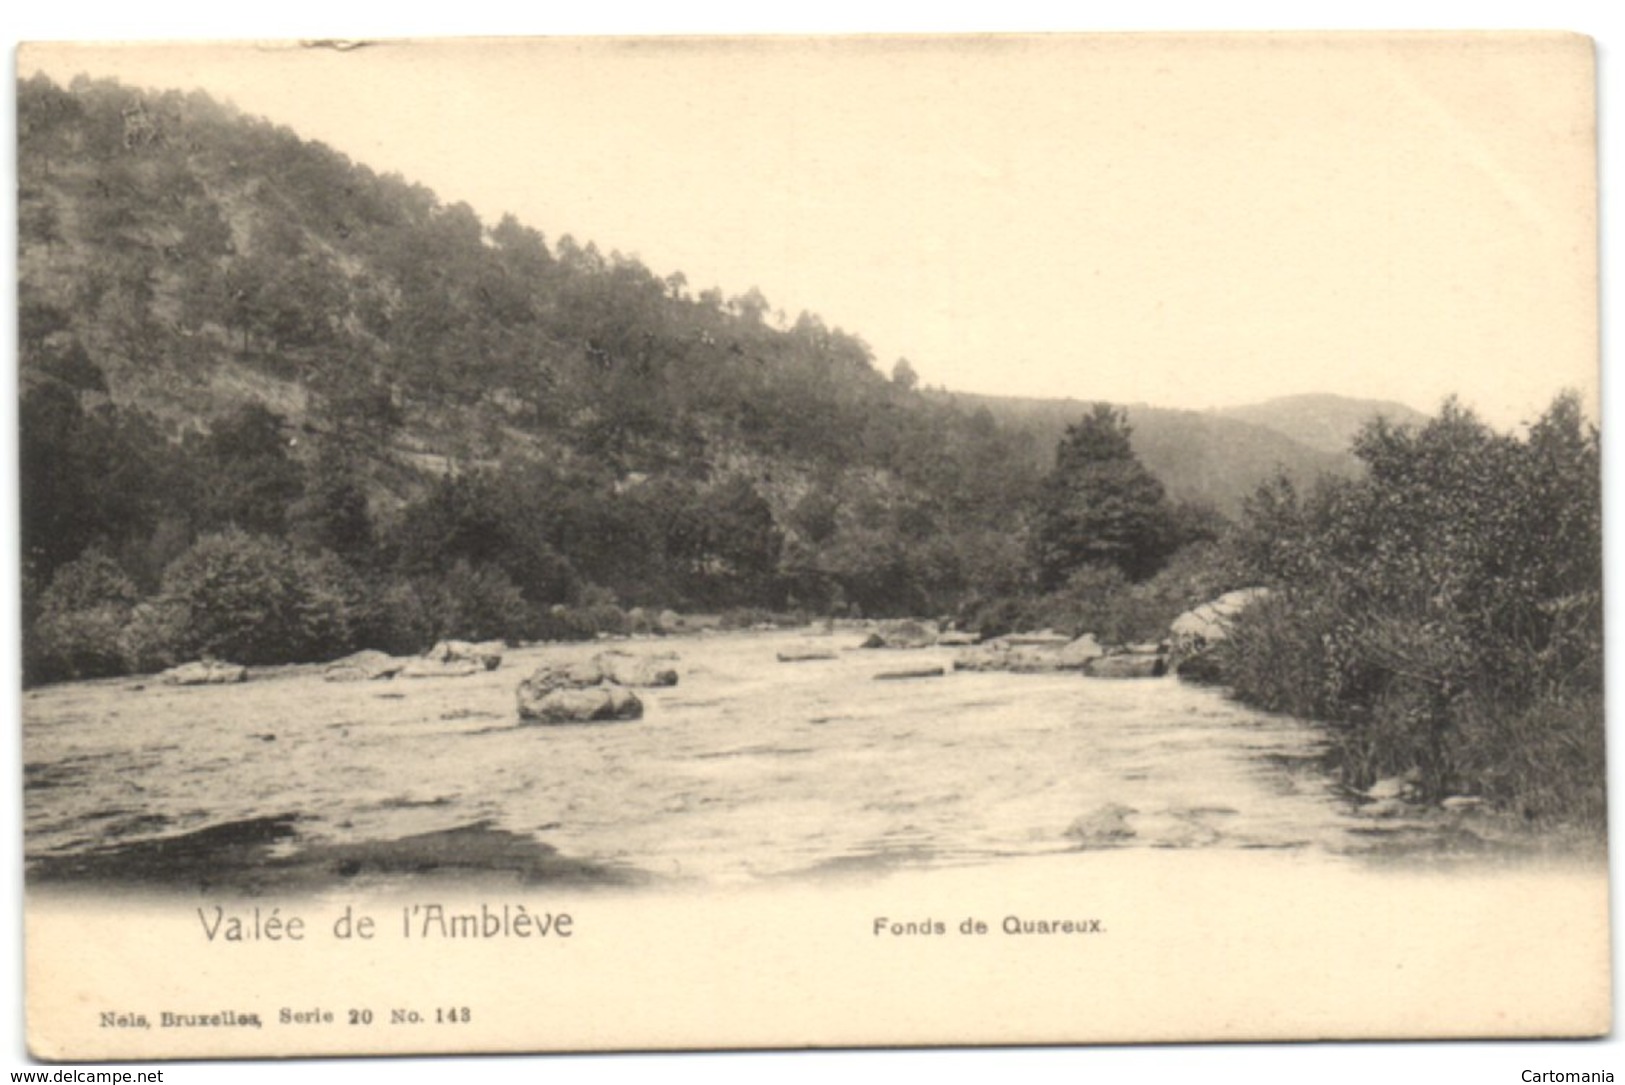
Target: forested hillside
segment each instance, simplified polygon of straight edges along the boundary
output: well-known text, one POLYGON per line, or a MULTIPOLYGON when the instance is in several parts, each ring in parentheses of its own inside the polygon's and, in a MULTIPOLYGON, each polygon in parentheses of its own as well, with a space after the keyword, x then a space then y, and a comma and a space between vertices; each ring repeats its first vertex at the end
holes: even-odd
MULTIPOLYGON (((1021 521, 1040 474, 1027 438, 978 413, 931 403, 914 390, 906 366, 883 375, 864 341, 805 312, 789 320, 753 289, 731 298, 566 236, 549 240, 510 217, 488 227, 471 210, 195 94, 154 94, 82 79, 65 89, 39 77, 19 87, 24 555, 30 616, 61 569, 94 546, 144 598, 162 589, 166 572, 204 537, 228 531, 339 559, 348 571, 385 578, 389 592, 440 597, 445 577, 467 576, 532 610, 592 600, 656 606, 854 606, 870 612, 935 610, 979 586, 997 590, 1022 571, 1021 521)), ((446 624, 430 616, 401 638, 432 636, 446 624)), ((481 630, 514 628, 508 606, 481 630)), ((412 629, 397 613, 374 624, 412 629)))

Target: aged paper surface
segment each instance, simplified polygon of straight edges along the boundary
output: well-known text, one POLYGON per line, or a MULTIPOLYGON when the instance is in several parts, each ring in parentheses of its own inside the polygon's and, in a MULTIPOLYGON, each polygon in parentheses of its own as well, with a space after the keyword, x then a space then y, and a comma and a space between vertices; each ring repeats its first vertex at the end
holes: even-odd
MULTIPOLYGON (((1427 412, 1455 392, 1498 427, 1527 422, 1565 387, 1598 416, 1594 63, 1590 42, 1566 35, 1230 36, 967 38, 963 39, 386 42, 355 49, 260 45, 28 46, 17 67, 66 85, 80 72, 154 92, 201 89, 474 209, 491 227, 505 210, 548 233, 640 253, 653 269, 741 293, 758 281, 774 304, 840 311, 840 320, 951 389, 1209 409, 1319 389, 1403 401, 1427 412), (901 294, 858 285, 881 309, 909 307, 910 332, 895 331, 832 283, 871 275, 901 294), (1047 319, 1057 331, 1002 357, 998 333, 1047 319), (1109 307, 1139 313, 1141 338, 1102 320, 1109 307), (536 188, 570 209, 532 224, 536 188), (842 213, 860 256, 827 242, 842 213), (852 175, 872 179, 873 205, 853 203, 852 175), (552 115, 547 103, 574 94, 589 104, 552 115), (1057 233, 1099 247, 1061 252, 1057 233)), ((83 1060, 352 1054, 1597 1035, 1612 1023, 1607 867, 1599 854, 1365 855, 1304 824, 1184 837, 1105 835, 1079 848, 1062 834, 1098 797, 1041 814, 1052 839, 1000 838, 994 810, 959 801, 957 824, 893 822, 866 836, 876 799, 853 792, 889 771, 908 775, 907 735, 879 754, 894 770, 834 758, 808 771, 738 735, 665 770, 692 785, 658 809, 625 795, 625 822, 585 830, 551 818, 609 790, 658 784, 660 767, 541 782, 557 803, 441 795, 460 767, 399 749, 341 781, 351 746, 321 730, 358 701, 294 675, 161 700, 127 680, 24 694, 24 762, 58 764, 118 747, 105 733, 158 710, 324 747, 278 758, 197 739, 209 759, 241 760, 272 797, 256 812, 315 819, 331 842, 373 816, 398 839, 485 825, 655 876, 632 886, 556 879, 498 862, 460 877, 399 865, 374 876, 227 877, 218 889, 118 883, 119 875, 30 887, 24 914, 29 1045, 39 1058, 83 1060), (786 791, 728 807, 739 776, 755 773, 786 791), (35 728, 100 714, 105 728, 68 738, 35 728), (804 772, 819 771, 828 798, 808 796, 804 772), (354 809, 329 805, 351 786, 354 809)), ((754 650, 764 667, 750 678, 764 728, 803 708, 770 661, 805 637, 769 632, 662 641, 694 670, 634 728, 696 722, 721 673, 754 650)), ((25 793, 26 857, 87 848, 44 789, 25 793)), ((144 813, 224 824, 244 803, 205 790, 144 813)), ((503 704, 544 649, 518 650, 467 705, 503 704)), ((1203 761, 1176 785, 1179 814, 1228 807, 1203 761)), ((1084 770, 1035 746, 1035 776, 1084 770)), ((1020 722, 1020 702, 954 722, 1020 722)), ((547 762, 532 728, 506 757, 547 762)), ((917 727, 906 695, 875 710, 917 727)), ((969 777, 937 776, 938 790, 975 792, 969 777)), ((1264 774, 1265 786, 1314 791, 1312 783, 1264 774)), ((171 786, 135 773, 137 792, 171 786)))

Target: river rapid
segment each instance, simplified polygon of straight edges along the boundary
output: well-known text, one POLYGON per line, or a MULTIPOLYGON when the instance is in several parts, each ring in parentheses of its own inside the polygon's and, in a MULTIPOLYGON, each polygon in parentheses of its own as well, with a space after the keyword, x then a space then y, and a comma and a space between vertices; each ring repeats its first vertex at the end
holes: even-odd
MULTIPOLYGON (((952 671, 952 649, 857 650, 860 632, 801 630, 701 634, 609 644, 540 645, 510 651, 497 671, 470 676, 330 684, 317 666, 265 669, 240 685, 179 688, 141 677, 62 684, 24 695, 26 849, 31 878, 90 860, 148 849, 244 825, 263 827, 261 856, 335 855, 321 876, 336 880, 362 868, 355 849, 408 838, 436 840, 439 855, 478 868, 481 841, 532 842, 595 869, 646 881, 721 886, 901 869, 963 867, 1085 849, 1284 849, 1338 856, 1366 854, 1401 835, 1438 834, 1437 827, 1374 820, 1337 792, 1321 767, 1322 736, 1306 722, 1256 711, 1174 678, 1132 680, 952 671), (542 661, 582 658, 611 647, 636 653, 675 653, 678 686, 639 691, 646 709, 639 722, 520 727, 515 705, 517 683, 542 661), (946 667, 943 677, 879 681, 881 672, 946 667), (777 653, 828 649, 834 659, 779 663, 777 653)), ((119 878, 117 865, 92 866, 103 880, 119 878)))

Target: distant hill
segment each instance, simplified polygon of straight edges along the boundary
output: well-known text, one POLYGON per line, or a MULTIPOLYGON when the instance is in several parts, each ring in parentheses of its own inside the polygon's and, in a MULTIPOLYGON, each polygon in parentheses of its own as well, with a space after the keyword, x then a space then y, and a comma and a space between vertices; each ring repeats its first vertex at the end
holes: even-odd
MULTIPOLYGON (((1264 480, 1282 469, 1298 483, 1307 483, 1323 472, 1352 478, 1360 467, 1347 450, 1347 443, 1327 447, 1326 441, 1310 442, 1297 439, 1262 420, 1272 417, 1268 403, 1256 406, 1261 420, 1256 422, 1219 413, 1127 405, 1135 453, 1162 482, 1174 499, 1208 503, 1231 517, 1239 512, 1242 500, 1264 480)), ((1032 399, 953 393, 948 396, 966 410, 984 407, 1001 423, 1030 434, 1041 461, 1038 466, 1047 469, 1066 426, 1081 419, 1091 403, 1074 399, 1032 399)), ((1361 403, 1329 396, 1316 398, 1349 405, 1348 415, 1359 414, 1361 403)))
POLYGON ((1218 417, 1267 428, 1309 447, 1330 453, 1346 452, 1353 437, 1373 418, 1380 416, 1397 425, 1421 424, 1427 420, 1427 415, 1398 402, 1351 398, 1328 394, 1303 394, 1276 398, 1260 403, 1221 409, 1211 412, 1218 417))

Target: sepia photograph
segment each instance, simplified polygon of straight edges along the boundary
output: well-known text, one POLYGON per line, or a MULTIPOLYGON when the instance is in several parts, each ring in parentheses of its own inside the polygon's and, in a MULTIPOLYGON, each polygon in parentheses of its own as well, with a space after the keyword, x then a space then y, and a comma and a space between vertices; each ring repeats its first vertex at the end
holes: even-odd
MULTIPOLYGON (((16 52, 16 523, 23 961, 27 1054, 45 1062, 902 1047, 1596 1038, 1613 1030, 1605 718, 1596 43, 1575 32, 729 35, 24 43, 16 52)), ((1613 1052, 1599 1045, 1557 1068, 1598 1073, 1613 1052)))

